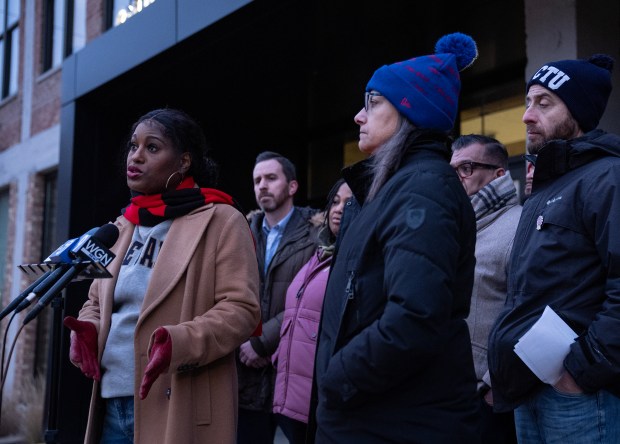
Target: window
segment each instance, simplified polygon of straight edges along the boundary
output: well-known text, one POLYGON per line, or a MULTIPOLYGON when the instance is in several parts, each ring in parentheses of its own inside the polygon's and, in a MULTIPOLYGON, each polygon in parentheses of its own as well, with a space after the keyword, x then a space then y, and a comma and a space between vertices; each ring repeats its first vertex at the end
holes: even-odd
POLYGON ((16 94, 18 87, 19 28, 20 10, 20 0, 0 0, 0 72, 1 80, 0 99, 16 94))
POLYGON ((524 110, 524 100, 522 95, 519 95, 487 103, 483 103, 478 106, 471 108, 462 110, 460 114, 460 134, 483 134, 495 138, 504 144, 508 150, 510 156, 519 156, 525 153, 525 127, 521 120, 524 110))
MULTIPOLYGON (((44 175, 43 220, 41 250, 40 255, 41 261, 48 256, 51 251, 58 247, 56 239, 56 229, 57 189, 57 171, 44 175)), ((34 361, 34 375, 44 375, 47 366, 49 337, 52 321, 52 316, 53 310, 46 310, 38 316, 36 335, 36 341, 34 361)))
POLYGON ((462 110, 460 114, 460 134, 483 134, 497 139, 505 145, 510 157, 508 166, 518 192, 520 200, 524 200, 523 188, 525 181, 525 163, 522 156, 525 152, 525 126, 521 120, 524 112, 523 94, 519 94, 499 100, 489 101, 484 101, 475 106, 462 110))
POLYGON ((60 65, 65 58, 83 47, 86 42, 86 0, 45 0, 44 8, 43 35, 43 61, 42 68, 43 72, 60 65))
MULTIPOLYGON (((8 225, 9 219, 8 215, 9 209, 9 189, 4 189, 0 191, 0 296, 2 295, 5 285, 5 275, 7 255, 8 254, 7 247, 8 225)), ((0 302, 2 300, 1 296, 0 298, 0 302)))
POLYGON ((56 238, 56 219, 57 197, 57 171, 44 175, 44 191, 43 218, 42 236, 41 249, 42 247, 41 256, 42 260, 48 256, 50 252, 54 250, 58 245, 56 238))

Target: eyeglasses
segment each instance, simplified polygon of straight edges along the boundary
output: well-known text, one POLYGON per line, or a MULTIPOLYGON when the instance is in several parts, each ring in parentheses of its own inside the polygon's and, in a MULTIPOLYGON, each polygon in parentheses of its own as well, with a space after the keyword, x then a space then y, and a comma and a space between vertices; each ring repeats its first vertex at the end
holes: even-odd
POLYGON ((537 155, 535 154, 525 154, 523 157, 525 160, 529 162, 535 166, 536 165, 537 155))
POLYGON ((488 164, 475 162, 471 161, 472 162, 466 162, 462 163, 454 168, 460 177, 464 178, 466 177, 470 177, 473 173, 475 169, 496 169, 500 168, 499 166, 488 164))
POLYGON ((382 95, 382 94, 378 92, 374 91, 370 91, 372 92, 365 92, 364 108, 367 113, 369 109, 369 106, 371 97, 383 96, 382 95))

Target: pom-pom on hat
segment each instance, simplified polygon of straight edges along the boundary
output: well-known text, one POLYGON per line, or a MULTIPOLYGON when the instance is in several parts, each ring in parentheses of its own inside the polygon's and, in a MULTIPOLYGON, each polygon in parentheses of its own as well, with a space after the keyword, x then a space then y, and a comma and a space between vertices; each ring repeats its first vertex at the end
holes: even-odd
POLYGON ((595 54, 587 60, 565 60, 547 63, 538 70, 527 83, 526 92, 534 85, 541 85, 555 94, 562 100, 583 131, 588 132, 596 128, 605 110, 609 96, 612 90, 611 77, 614 61, 610 56, 602 54, 595 54))
POLYGON ((437 42, 434 55, 422 56, 378 68, 366 86, 366 91, 376 90, 380 93, 401 113, 417 127, 450 131, 453 127, 458 107, 458 99, 461 87, 459 72, 472 64, 478 55, 475 41, 470 36, 460 33, 453 33, 442 37, 437 42))

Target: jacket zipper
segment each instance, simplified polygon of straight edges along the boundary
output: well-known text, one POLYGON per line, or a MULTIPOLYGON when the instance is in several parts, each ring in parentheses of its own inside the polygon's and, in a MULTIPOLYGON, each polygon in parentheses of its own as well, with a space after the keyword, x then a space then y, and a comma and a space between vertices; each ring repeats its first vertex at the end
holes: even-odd
MULTIPOLYGON (((348 272, 348 279, 347 284, 345 288, 345 294, 346 298, 343 302, 339 315, 338 321, 338 325, 335 336, 334 341, 332 345, 331 355, 333 356, 339 339, 345 312, 348 305, 355 297, 355 285, 354 281, 355 277, 355 271, 353 270, 348 272)), ((359 323, 359 314, 357 314, 356 317, 359 323)))
POLYGON ((326 267, 330 265, 331 261, 325 260, 314 264, 314 268, 308 269, 301 286, 296 294, 296 302, 295 315, 291 320, 291 324, 287 344, 287 359, 284 373, 285 377, 284 392, 282 406, 284 406, 288 397, 288 380, 290 368, 290 359, 291 347, 293 340, 295 328, 299 313, 299 309, 301 304, 301 297, 305 292, 306 288, 311 280, 326 267))
POLYGON ((345 290, 345 295, 347 296, 347 300, 351 300, 354 299, 355 295, 354 283, 355 275, 355 271, 350 271, 349 274, 348 281, 345 290))

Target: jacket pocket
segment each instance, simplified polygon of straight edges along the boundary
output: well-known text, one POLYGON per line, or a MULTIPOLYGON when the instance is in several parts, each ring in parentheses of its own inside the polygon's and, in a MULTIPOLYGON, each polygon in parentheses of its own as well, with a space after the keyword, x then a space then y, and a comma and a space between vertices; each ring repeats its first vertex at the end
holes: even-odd
POLYGON ((317 339, 318 335, 318 328, 319 324, 316 320, 308 318, 300 317, 298 319, 298 324, 303 332, 304 333, 303 338, 310 342, 315 343, 317 339))

